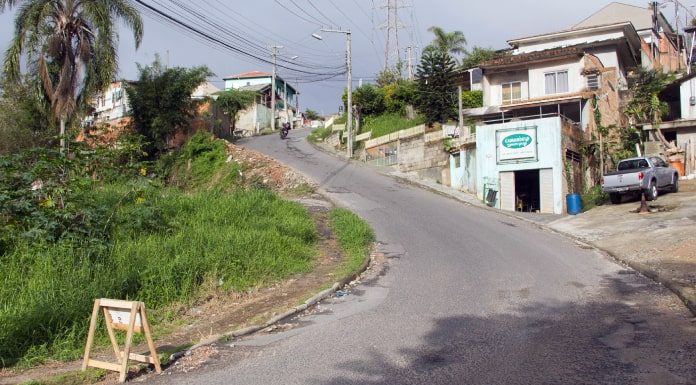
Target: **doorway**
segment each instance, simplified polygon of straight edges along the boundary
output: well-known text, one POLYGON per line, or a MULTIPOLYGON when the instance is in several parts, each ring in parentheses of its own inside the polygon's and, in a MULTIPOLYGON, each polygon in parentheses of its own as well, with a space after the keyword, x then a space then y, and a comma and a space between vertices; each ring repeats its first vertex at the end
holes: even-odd
POLYGON ((538 212, 540 209, 540 173, 538 169, 533 170, 515 171, 515 211, 532 212, 538 212))

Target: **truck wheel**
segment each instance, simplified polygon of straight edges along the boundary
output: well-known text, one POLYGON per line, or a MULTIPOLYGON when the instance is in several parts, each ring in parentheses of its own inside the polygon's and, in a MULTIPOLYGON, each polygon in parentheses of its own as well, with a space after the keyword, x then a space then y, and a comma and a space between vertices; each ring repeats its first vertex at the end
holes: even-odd
POLYGON ((650 201, 653 201, 657 199, 658 195, 658 190, 656 184, 655 180, 651 181, 647 191, 646 192, 646 199, 650 201))
POLYGON ((671 192, 673 193, 677 193, 679 190, 679 176, 675 174, 673 178, 673 182, 671 186, 671 192))
POLYGON ((622 195, 618 193, 610 193, 609 197, 612 204, 618 204, 622 203, 622 195))

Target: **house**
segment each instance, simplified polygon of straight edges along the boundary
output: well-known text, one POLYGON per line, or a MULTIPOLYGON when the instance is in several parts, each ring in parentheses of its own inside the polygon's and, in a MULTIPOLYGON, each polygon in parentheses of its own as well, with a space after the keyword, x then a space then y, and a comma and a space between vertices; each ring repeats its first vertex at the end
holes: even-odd
POLYGON ((122 80, 112 82, 104 91, 98 93, 91 101, 92 113, 82 121, 84 126, 91 126, 101 124, 107 124, 113 126, 126 126, 130 121, 130 115, 131 109, 125 87, 130 82, 122 80))
POLYGON ((677 156, 684 167, 682 176, 696 176, 696 73, 692 73, 675 81, 664 89, 660 95, 660 99, 668 103, 669 107, 669 113, 662 122, 655 126, 651 124, 644 125, 643 129, 651 134, 653 142, 647 142, 645 151, 649 154, 658 154, 662 152, 654 132, 658 127, 668 142, 672 142, 683 152, 677 156))
MULTIPOLYGON (((276 104, 274 109, 271 108, 272 98, 271 92, 272 74, 260 71, 251 71, 229 76, 224 78, 225 84, 225 90, 234 89, 250 91, 256 92, 258 96, 254 106, 240 114, 239 122, 236 124, 244 130, 257 132, 264 128, 270 127, 272 117, 285 121, 295 121, 302 118, 296 116, 297 114, 298 93, 296 89, 281 77, 276 76, 276 104)), ((276 128, 280 125, 276 123, 276 128)))
POLYGON ((628 88, 627 78, 631 68, 638 67, 671 69, 679 64, 676 41, 670 34, 674 32, 660 13, 656 29, 652 27, 652 10, 613 2, 595 14, 566 30, 508 40, 511 53, 480 64, 484 107, 464 111, 465 118, 472 123, 455 145, 450 157, 451 182, 453 186, 470 190, 490 205, 504 210, 562 214, 565 208, 565 194, 580 191, 587 181, 595 185, 597 176, 589 170, 599 160, 581 155, 586 146, 593 146, 600 135, 597 126, 622 125, 625 120, 619 109, 623 94, 628 88))
POLYGON ((574 29, 613 24, 623 22, 630 22, 648 48, 654 61, 653 67, 660 66, 666 72, 674 72, 685 68, 686 60, 684 53, 684 43, 663 13, 659 11, 659 3, 651 2, 647 7, 643 7, 616 2, 612 2, 572 27, 574 29))

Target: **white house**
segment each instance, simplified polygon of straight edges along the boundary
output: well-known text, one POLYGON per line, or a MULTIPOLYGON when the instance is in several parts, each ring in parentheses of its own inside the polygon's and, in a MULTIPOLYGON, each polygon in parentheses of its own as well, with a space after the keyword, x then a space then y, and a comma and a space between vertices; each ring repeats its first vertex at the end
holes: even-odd
POLYGON ((621 92, 627 89, 627 74, 630 69, 639 66, 653 68, 660 64, 652 52, 659 53, 665 42, 660 42, 668 23, 655 33, 645 30, 645 13, 651 14, 651 10, 632 7, 624 14, 612 14, 619 9, 625 9, 623 4, 614 3, 567 30, 508 40, 512 52, 481 64, 484 107, 465 111, 465 117, 479 121, 475 126, 475 147, 462 145, 460 151, 451 155, 451 171, 453 185, 466 186, 490 205, 506 210, 519 210, 560 214, 565 210, 565 194, 579 191, 587 177, 581 163, 582 146, 592 138, 598 123, 606 126, 623 123, 620 111, 621 92), (597 109, 601 114, 601 122, 594 121, 597 109), (639 24, 641 33, 634 27, 633 18, 639 24))
POLYGON ((112 82, 105 90, 97 94, 93 99, 91 104, 93 109, 93 113, 84 120, 84 124, 89 125, 99 124, 122 125, 126 124, 131 111, 127 93, 125 89, 127 81, 121 80, 112 82))

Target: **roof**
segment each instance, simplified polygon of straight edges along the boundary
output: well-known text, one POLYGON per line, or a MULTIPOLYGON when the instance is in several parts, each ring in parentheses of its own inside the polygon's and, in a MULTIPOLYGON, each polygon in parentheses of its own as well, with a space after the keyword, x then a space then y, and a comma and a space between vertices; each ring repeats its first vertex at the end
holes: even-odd
POLYGON ((636 30, 630 22, 624 21, 625 22, 614 23, 580 28, 570 29, 523 37, 512 39, 507 41, 509 45, 515 47, 522 43, 545 41, 572 36, 584 33, 594 33, 621 28, 625 31, 633 31, 637 36, 636 30))
POLYGON ((212 95, 221 90, 210 82, 204 82, 196 88, 192 94, 192 98, 204 98, 212 95))
POLYGON ((579 58, 583 56, 586 44, 578 45, 532 52, 512 55, 501 56, 481 63, 479 68, 488 69, 511 66, 519 64, 524 64, 577 57, 579 58))
MULTIPOLYGON (((573 29, 584 28, 592 26, 623 22, 631 22, 637 31, 653 29, 653 10, 649 7, 644 7, 621 3, 622 2, 612 2, 580 22, 571 27, 573 29)), ((659 12, 660 25, 668 31, 665 32, 673 32, 672 27, 662 13, 659 12)))
POLYGON ((271 87, 271 85, 269 84, 256 84, 258 85, 253 85, 243 86, 237 89, 243 91, 247 91, 260 92, 271 87))
POLYGON ((272 77, 272 74, 270 73, 265 72, 261 71, 248 71, 250 72, 239 73, 241 74, 232 75, 225 77, 224 80, 231 79, 238 79, 255 78, 272 77))

